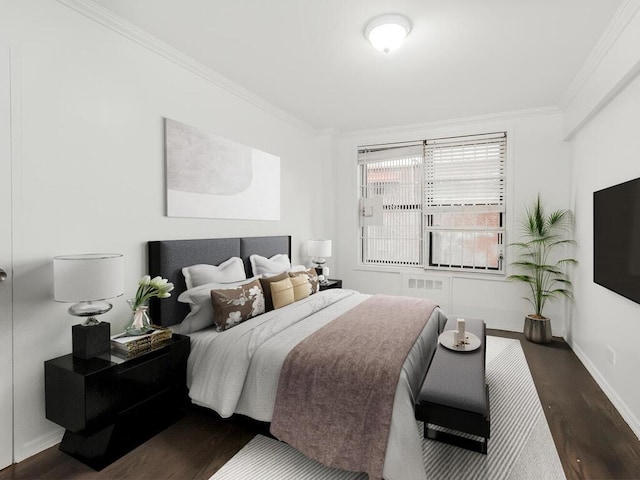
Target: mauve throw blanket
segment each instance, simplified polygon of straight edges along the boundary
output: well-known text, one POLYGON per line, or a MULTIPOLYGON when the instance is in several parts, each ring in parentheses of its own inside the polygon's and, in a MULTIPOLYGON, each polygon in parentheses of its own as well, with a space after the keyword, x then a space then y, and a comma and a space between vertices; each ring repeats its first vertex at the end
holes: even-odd
POLYGON ((334 320, 298 344, 288 355, 281 371, 271 429, 271 433, 277 438, 291 445, 309 457, 329 466, 351 471, 368 472, 370 479, 381 479, 389 434, 394 398, 402 367, 409 352, 437 305, 428 300, 406 297, 375 295, 334 320))

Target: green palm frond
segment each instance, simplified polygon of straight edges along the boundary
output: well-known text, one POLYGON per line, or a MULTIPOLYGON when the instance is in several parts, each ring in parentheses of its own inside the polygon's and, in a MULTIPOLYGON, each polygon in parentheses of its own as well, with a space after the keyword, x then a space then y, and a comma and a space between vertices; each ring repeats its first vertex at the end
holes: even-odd
POLYGON ((530 283, 534 283, 535 281, 536 280, 532 277, 527 275, 511 275, 507 278, 510 280, 516 280, 525 282, 530 283))
POLYGON ((577 260, 570 258, 568 259, 562 259, 557 261, 556 264, 556 265, 561 266, 559 265, 564 265, 568 264, 575 265, 578 263, 577 260))
POLYGON ((562 245, 575 245, 576 243, 576 241, 571 239, 562 239, 564 240, 559 240, 552 243, 551 246, 562 245))

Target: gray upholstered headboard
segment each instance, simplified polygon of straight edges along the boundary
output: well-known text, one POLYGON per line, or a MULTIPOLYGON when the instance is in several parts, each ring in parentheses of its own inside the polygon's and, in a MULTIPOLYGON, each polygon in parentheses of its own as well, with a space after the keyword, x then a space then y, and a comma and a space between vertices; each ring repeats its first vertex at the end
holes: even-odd
POLYGON ((181 269, 186 266, 197 264, 206 264, 217 265, 234 256, 240 257, 243 261, 248 278, 252 276, 251 266, 249 260, 250 255, 257 254, 266 257, 270 257, 276 254, 286 253, 291 259, 291 236, 273 236, 269 237, 248 237, 209 239, 154 241, 148 242, 149 275, 153 277, 158 275, 166 278, 176 286, 170 298, 159 300, 155 298, 150 301, 150 312, 153 323, 167 327, 181 322, 189 312, 188 304, 177 302, 177 297, 186 290, 185 281, 181 269))

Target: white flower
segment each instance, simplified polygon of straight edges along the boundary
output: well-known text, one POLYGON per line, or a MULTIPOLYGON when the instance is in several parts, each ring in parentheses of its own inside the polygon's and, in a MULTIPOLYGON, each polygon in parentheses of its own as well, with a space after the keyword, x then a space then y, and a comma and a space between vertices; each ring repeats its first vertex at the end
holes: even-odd
POLYGON ((249 291, 249 295, 250 297, 257 296, 262 290, 261 288, 257 286, 252 286, 249 291))
POLYGON ((158 289, 162 288, 168 281, 167 279, 163 279, 163 278, 159 276, 155 276, 150 282, 150 285, 155 288, 158 289))
POLYGON ((263 313, 264 313, 265 309, 265 300, 261 290, 255 297, 252 306, 252 310, 251 314, 253 318, 254 317, 263 313))
POLYGON ((232 301, 233 305, 239 306, 243 306, 247 301, 247 297, 243 295, 243 296, 237 298, 232 301))
POLYGON ((229 327, 237 324, 241 322, 242 319, 240 311, 233 311, 235 312, 230 312, 228 317, 226 321, 227 326, 229 327))
POLYGON ((144 275, 138 283, 138 287, 134 301, 131 306, 135 310, 153 297, 163 298, 167 298, 171 296, 170 293, 174 288, 173 284, 168 282, 168 280, 158 276, 151 279, 149 275, 144 275))

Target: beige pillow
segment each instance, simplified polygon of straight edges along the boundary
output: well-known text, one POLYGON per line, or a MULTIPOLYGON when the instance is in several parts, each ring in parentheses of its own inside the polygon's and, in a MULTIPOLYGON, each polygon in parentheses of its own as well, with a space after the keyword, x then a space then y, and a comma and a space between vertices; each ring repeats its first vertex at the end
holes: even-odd
POLYGON ((310 282, 306 276, 291 276, 290 280, 293 286, 294 301, 298 301, 307 297, 312 293, 311 289, 312 289, 310 282))
POLYGON ((265 299, 265 311, 272 311, 274 308, 271 291, 271 284, 289 278, 287 273, 284 272, 279 274, 264 278, 260 278, 260 282, 262 287, 265 299))
POLYGON ((244 321, 264 313, 265 303, 260 281, 257 279, 253 281, 233 288, 225 289, 214 289, 210 292, 214 313, 214 322, 218 331, 222 331, 232 327, 244 321))
POLYGON ((283 280, 271 283, 271 290, 273 305, 275 309, 277 309, 290 304, 294 302, 294 297, 293 284, 289 278, 282 279, 283 280))

